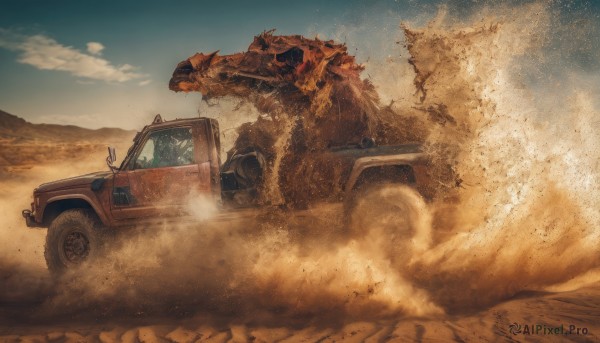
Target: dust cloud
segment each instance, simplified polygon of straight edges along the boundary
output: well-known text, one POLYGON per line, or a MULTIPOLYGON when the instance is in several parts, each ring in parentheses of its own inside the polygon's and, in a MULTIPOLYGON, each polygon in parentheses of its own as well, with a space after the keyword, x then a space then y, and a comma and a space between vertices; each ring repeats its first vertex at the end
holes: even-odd
MULTIPOLYGON (((405 316, 433 318, 491 306, 525 291, 555 291, 574 289, 598 281, 600 228, 599 132, 600 113, 594 94, 577 85, 578 74, 567 67, 560 71, 572 78, 559 93, 544 83, 544 74, 533 83, 525 79, 536 73, 526 67, 544 60, 548 46, 560 49, 551 38, 561 23, 551 2, 536 2, 524 5, 485 8, 467 18, 454 19, 443 7, 427 26, 401 25, 410 59, 389 62, 410 64, 411 68, 397 68, 413 75, 412 96, 406 96, 405 82, 396 96, 393 86, 374 84, 388 99, 403 98, 389 108, 423 118, 427 125, 427 150, 435 165, 458 177, 457 183, 442 184, 442 196, 427 205, 409 190, 392 186, 380 190, 377 207, 366 197, 353 215, 362 219, 361 231, 347 231, 341 209, 324 206, 310 209, 305 219, 277 210, 228 222, 210 221, 195 225, 164 225, 157 229, 141 228, 116 238, 104 260, 53 281, 45 277, 39 257, 44 232, 23 231, 20 222, 7 220, 0 234, 5 247, 0 254, 3 270, 19 270, 7 276, 0 297, 23 299, 27 294, 46 295, 35 315, 42 319, 67 314, 72 317, 129 315, 178 317, 206 313, 234 322, 282 323, 305 320, 323 324, 405 316), (560 97, 562 104, 551 112, 544 112, 540 97, 560 97), (14 252, 16 240, 38 255, 14 252), (16 285, 26 283, 34 286, 17 291, 16 285)), ((14 218, 14 212, 27 204, 13 204, 10 193, 2 192, 4 218, 14 218)), ((206 220, 215 217, 214 210, 201 199, 194 199, 193 207, 204 209, 198 214, 206 220)), ((30 180, 11 190, 12 194, 27 194, 37 180, 30 180)), ((280 150, 287 147, 285 135, 277 143, 280 150)), ((225 136, 230 145, 239 137, 225 136)))
MULTIPOLYGON (((106 257, 83 267, 84 271, 69 272, 56 281, 52 297, 43 304, 39 319, 60 313, 85 318, 90 315, 114 317, 123 314, 142 316, 170 315, 181 316, 211 313, 234 321, 255 319, 262 323, 288 323, 303 319, 317 323, 328 317, 331 324, 351 319, 380 318, 401 314, 423 315, 444 313, 440 307, 428 300, 428 295, 410 284, 398 267, 408 263, 409 256, 399 259, 399 246, 393 243, 383 233, 388 234, 398 226, 393 216, 381 220, 387 227, 377 226, 343 236, 341 210, 334 208, 319 208, 302 217, 290 217, 289 213, 273 211, 259 215, 220 222, 211 213, 211 205, 200 198, 195 200, 196 207, 209 209, 198 214, 210 220, 202 224, 180 225, 166 224, 159 228, 141 228, 125 234, 112 244, 106 257)), ((413 190, 405 189, 399 192, 392 191, 389 197, 408 197, 416 199, 417 205, 406 209, 412 216, 421 216, 416 210, 426 207, 413 190)), ((429 240, 428 222, 426 218, 418 223, 421 238, 415 245, 415 251, 425 250, 429 240)), ((390 207, 395 206, 390 198, 390 207)))
MULTIPOLYGON (((539 112, 526 87, 519 85, 519 58, 540 59, 549 36, 554 19, 548 3, 536 3, 515 8, 499 9, 468 27, 457 23, 451 28, 438 26, 444 22, 444 10, 426 29, 411 30, 409 26, 404 27, 416 74, 415 83, 425 106, 443 106, 457 124, 436 127, 429 139, 434 154, 436 142, 446 143, 456 151, 449 162, 462 180, 462 187, 455 190, 459 198, 455 208, 451 237, 422 255, 414 265, 416 279, 426 285, 441 285, 435 298, 447 307, 488 304, 526 289, 537 289, 568 280, 599 265, 600 255, 596 249, 599 231, 597 224, 600 214, 594 204, 599 196, 597 162, 599 158, 597 122, 600 112, 590 104, 592 95, 572 84, 569 106, 562 108, 561 118, 556 119, 539 112)), ((565 96, 551 92, 545 96, 565 96)))

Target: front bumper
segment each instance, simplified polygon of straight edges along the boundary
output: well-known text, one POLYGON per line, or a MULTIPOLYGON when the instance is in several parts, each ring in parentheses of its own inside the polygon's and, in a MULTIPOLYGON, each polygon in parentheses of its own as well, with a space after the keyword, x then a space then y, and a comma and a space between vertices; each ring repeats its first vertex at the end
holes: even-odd
POLYGON ((27 209, 22 211, 22 215, 25 219, 27 227, 33 228, 37 228, 41 227, 41 225, 35 221, 35 218, 31 210, 30 210, 27 209))

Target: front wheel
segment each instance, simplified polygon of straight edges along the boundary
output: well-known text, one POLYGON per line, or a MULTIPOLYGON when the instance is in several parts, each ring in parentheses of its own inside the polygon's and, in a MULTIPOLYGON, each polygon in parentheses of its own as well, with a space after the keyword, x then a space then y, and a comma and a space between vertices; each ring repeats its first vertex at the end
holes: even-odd
POLYGON ((62 213, 54 219, 48 229, 44 254, 49 271, 53 274, 59 274, 69 269, 79 266, 85 261, 92 259, 98 255, 101 245, 101 234, 103 230, 101 223, 93 211, 86 209, 71 209, 62 213))

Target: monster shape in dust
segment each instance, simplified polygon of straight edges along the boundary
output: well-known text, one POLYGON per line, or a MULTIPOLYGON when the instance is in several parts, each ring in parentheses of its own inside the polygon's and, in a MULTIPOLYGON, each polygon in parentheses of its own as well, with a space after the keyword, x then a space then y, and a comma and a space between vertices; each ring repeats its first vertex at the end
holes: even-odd
MULTIPOLYGON (((290 36, 276 36, 270 31, 256 36, 246 52, 223 56, 215 52, 207 54, 198 53, 178 64, 169 85, 172 91, 199 91, 205 100, 229 96, 251 102, 264 116, 251 123, 243 125, 238 129, 239 136, 231 152, 241 152, 256 149, 266 157, 267 173, 274 174, 285 203, 290 205, 305 204, 307 200, 326 197, 332 193, 332 189, 339 189, 339 181, 335 177, 334 167, 318 154, 329 147, 359 143, 364 137, 370 137, 383 144, 421 141, 425 129, 414 129, 414 118, 407 118, 405 126, 389 125, 399 121, 395 112, 388 106, 381 106, 374 86, 367 80, 361 80, 360 74, 364 67, 356 63, 355 58, 348 54, 345 45, 317 39, 308 39, 298 35, 290 36)), ((273 198, 264 202, 274 202, 273 198)))

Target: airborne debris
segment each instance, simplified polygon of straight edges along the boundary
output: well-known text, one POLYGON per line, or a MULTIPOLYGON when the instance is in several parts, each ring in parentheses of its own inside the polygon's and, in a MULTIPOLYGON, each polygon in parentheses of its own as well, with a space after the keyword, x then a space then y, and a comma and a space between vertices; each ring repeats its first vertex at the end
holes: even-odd
POLYGON ((308 39, 298 35, 288 36, 274 36, 271 30, 256 36, 246 52, 223 56, 215 52, 207 54, 198 53, 178 64, 170 83, 170 89, 176 91, 198 91, 207 99, 229 96, 238 97, 253 103, 260 112, 267 113, 276 121, 280 115, 301 117, 307 141, 319 148, 331 145, 340 145, 358 141, 365 136, 373 136, 376 130, 379 108, 378 97, 372 84, 367 80, 360 80, 360 73, 364 68, 356 62, 354 56, 348 55, 346 45, 317 39, 308 39))
MULTIPOLYGON (((324 175, 332 175, 331 162, 318 157, 315 153, 336 146, 359 145, 367 136, 379 144, 397 144, 423 141, 426 134, 423 118, 397 113, 389 106, 382 106, 375 88, 368 79, 360 79, 360 73, 365 69, 347 51, 347 47, 330 40, 309 39, 299 35, 285 36, 274 36, 272 30, 256 36, 246 52, 222 56, 217 51, 208 54, 198 53, 179 63, 169 84, 171 91, 199 91, 205 100, 223 97, 235 97, 251 103, 266 116, 238 128, 239 136, 230 153, 256 149, 265 156, 270 169, 266 170, 268 187, 262 194, 273 194, 273 188, 279 188, 286 204, 294 204, 299 196, 293 185, 320 184, 324 175), (307 174, 316 179, 306 182, 307 174), (312 173, 306 173, 307 168, 311 169, 312 173), (295 182, 301 177, 304 182, 295 182)), ((272 196, 265 202, 277 202, 276 197, 272 196)))

